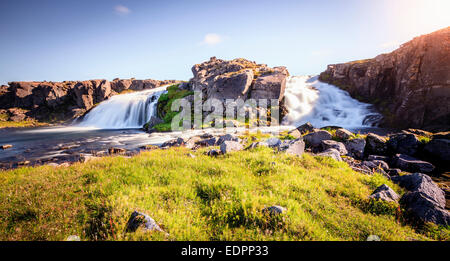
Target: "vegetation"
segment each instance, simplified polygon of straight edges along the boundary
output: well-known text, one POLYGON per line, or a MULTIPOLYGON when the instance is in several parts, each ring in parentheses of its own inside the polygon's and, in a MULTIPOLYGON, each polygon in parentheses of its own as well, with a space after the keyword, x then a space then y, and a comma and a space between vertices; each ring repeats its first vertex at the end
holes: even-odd
POLYGON ((377 235, 383 240, 427 240, 431 239, 448 240, 449 229, 435 226, 418 230, 402 223, 399 206, 369 200, 368 195, 381 184, 387 184, 399 193, 404 192, 381 175, 369 176, 354 172, 344 163, 327 158, 305 155, 300 158, 281 153, 277 154, 266 147, 214 157, 204 155, 205 150, 192 152, 184 148, 174 148, 166 150, 155 150, 142 153, 132 158, 116 157, 107 157, 85 163, 78 163, 68 167, 56 167, 45 166, 34 168, 28 167, 2 172, 0 176, 0 240, 64 240, 70 235, 79 235, 82 240, 365 240, 371 234, 377 235), (126 222, 134 209, 149 214, 170 236, 158 232, 152 233, 125 233, 126 222), (272 205, 279 205, 287 208, 287 212, 278 218, 262 215, 262 209, 272 205))
POLYGON ((49 125, 48 123, 40 122, 39 122, 35 120, 26 120, 17 122, 11 121, 1 121, 0 119, 0 129, 3 128, 21 128, 32 127, 45 126, 49 125))

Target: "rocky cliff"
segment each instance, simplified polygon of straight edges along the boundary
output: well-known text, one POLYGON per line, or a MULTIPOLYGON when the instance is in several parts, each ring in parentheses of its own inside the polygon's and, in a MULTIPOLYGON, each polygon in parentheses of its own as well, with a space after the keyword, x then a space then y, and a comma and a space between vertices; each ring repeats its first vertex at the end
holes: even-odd
POLYGON ((336 85, 349 92, 351 96, 365 102, 373 103, 384 116, 384 126, 403 128, 409 127, 434 129, 433 128, 448 129, 450 125, 450 27, 435 32, 418 37, 402 45, 399 49, 387 54, 382 54, 372 59, 356 61, 347 63, 329 65, 326 71, 320 75, 320 80, 329 83, 336 85))
POLYGON ((31 118, 43 121, 68 120, 80 116, 92 108, 97 104, 116 94, 129 90, 137 91, 141 90, 154 88, 165 85, 178 82, 174 80, 169 80, 161 81, 155 80, 115 79, 113 81, 103 80, 75 81, 53 82, 12 82, 7 86, 0 86, 0 110, 10 118, 6 120, 19 121, 27 118, 31 118))

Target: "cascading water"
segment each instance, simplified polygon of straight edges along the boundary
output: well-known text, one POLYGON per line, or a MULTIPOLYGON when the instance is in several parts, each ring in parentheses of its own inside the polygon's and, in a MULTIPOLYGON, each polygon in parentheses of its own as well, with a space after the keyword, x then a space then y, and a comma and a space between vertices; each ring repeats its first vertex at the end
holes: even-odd
POLYGON ((114 96, 100 104, 87 114, 77 126, 84 127, 93 127, 103 129, 129 129, 142 128, 144 124, 150 120, 151 116, 155 116, 157 111, 157 102, 161 94, 165 93, 166 87, 160 87, 154 89, 131 93, 114 96))
POLYGON ((382 116, 374 111, 369 104, 362 103, 350 97, 348 93, 340 89, 335 86, 318 81, 318 77, 300 76, 289 77, 286 85, 285 100, 289 112, 283 121, 283 125, 291 125, 298 126, 309 121, 314 127, 319 128, 327 126, 337 126, 349 128, 373 127, 382 116))

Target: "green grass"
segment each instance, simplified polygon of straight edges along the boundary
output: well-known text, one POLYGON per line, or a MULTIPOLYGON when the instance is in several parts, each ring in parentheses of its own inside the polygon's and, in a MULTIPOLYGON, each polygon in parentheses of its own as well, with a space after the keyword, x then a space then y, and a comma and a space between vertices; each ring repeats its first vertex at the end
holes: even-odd
POLYGON ((3 128, 25 128, 30 127, 45 126, 50 125, 47 123, 39 122, 35 120, 26 120, 24 121, 17 122, 11 121, 0 121, 0 129, 3 128))
POLYGON ((365 240, 368 235, 375 234, 383 240, 420 240, 439 239, 448 240, 448 229, 433 227, 419 233, 411 227, 400 222, 397 211, 398 207, 371 201, 367 198, 375 188, 382 184, 387 184, 401 194, 401 189, 380 175, 369 176, 354 172, 345 163, 326 158, 305 155, 300 158, 273 151, 266 148, 238 152, 212 158, 203 154, 205 150, 193 152, 183 148, 145 152, 131 158, 117 157, 107 157, 85 163, 78 163, 68 167, 57 168, 46 166, 34 168, 29 167, 2 172, 0 176, 0 240, 63 240, 70 235, 78 235, 84 240, 365 240), (125 233, 125 225, 131 213, 136 209, 149 214, 170 236, 159 233, 125 233), (279 218, 271 218, 263 215, 261 209, 272 205, 280 205, 287 208, 287 213, 279 218), (195 158, 188 157, 188 153, 196 154, 195 158))

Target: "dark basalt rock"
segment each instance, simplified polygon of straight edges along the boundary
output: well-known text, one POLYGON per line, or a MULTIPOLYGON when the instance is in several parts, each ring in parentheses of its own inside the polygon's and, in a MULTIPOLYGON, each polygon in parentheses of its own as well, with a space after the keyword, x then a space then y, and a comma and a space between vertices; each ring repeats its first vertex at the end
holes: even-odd
POLYGON ((323 130, 318 130, 311 132, 304 136, 303 138, 307 145, 313 147, 319 147, 321 144, 323 140, 330 140, 332 139, 332 135, 327 131, 323 130))
POLYGON ((450 164, 450 139, 435 139, 433 135, 433 139, 425 145, 424 150, 427 153, 433 157, 434 157, 442 161, 444 161, 448 163, 446 164, 450 164))
POLYGON ((428 173, 432 172, 435 168, 434 165, 428 162, 420 160, 410 156, 402 154, 396 154, 394 158, 393 157, 394 166, 408 172, 415 172, 428 173))
POLYGON ((163 231, 155 221, 154 219, 153 219, 149 216, 145 214, 140 212, 134 211, 131 215, 127 223, 126 228, 126 232, 134 232, 141 227, 143 229, 146 231, 158 231, 163 232, 163 231))
POLYGON ((398 134, 392 135, 387 143, 389 150, 395 154, 399 153, 400 154, 404 154, 412 156, 414 156, 417 152, 419 148, 420 144, 420 142, 414 134, 411 134, 402 133, 398 134))
POLYGON ((366 138, 366 142, 365 153, 368 154, 385 155, 387 152, 387 148, 386 139, 382 137, 372 133, 369 133, 366 138))
POLYGON ((391 202, 398 202, 398 201, 400 198, 400 196, 393 190, 388 186, 385 184, 383 184, 374 191, 369 197, 374 199, 391 202))
POLYGON ((355 158, 360 159, 364 158, 364 152, 366 144, 366 143, 365 139, 350 139, 352 140, 348 140, 344 143, 348 152, 348 156, 349 155, 355 158))
POLYGON ((330 148, 331 148, 335 149, 339 151, 340 155, 346 155, 348 152, 344 144, 343 143, 332 140, 324 140, 321 142, 321 146, 324 151, 330 148))

